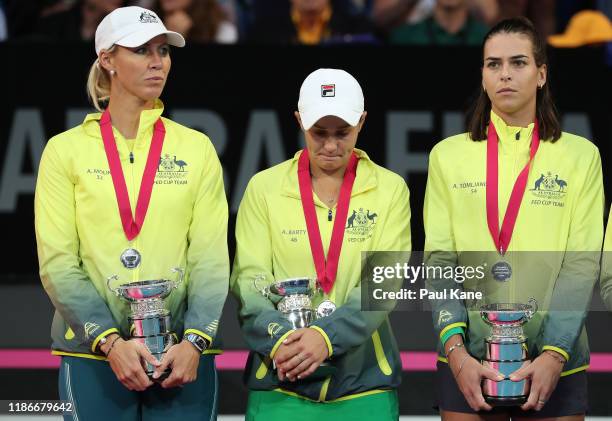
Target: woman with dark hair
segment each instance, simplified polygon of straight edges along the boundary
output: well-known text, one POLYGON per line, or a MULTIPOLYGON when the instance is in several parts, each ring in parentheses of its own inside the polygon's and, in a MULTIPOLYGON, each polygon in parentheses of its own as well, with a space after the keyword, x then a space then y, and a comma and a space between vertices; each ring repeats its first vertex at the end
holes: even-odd
POLYGON ((479 301, 444 299, 432 301, 435 328, 440 337, 438 371, 438 403, 444 420, 547 418, 583 420, 587 405, 585 371, 590 361, 584 319, 598 271, 598 260, 603 234, 603 192, 600 155, 597 148, 586 139, 561 131, 547 81, 548 67, 544 43, 528 19, 515 18, 500 22, 488 32, 483 43, 482 89, 473 109, 467 133, 450 137, 437 144, 431 151, 424 211, 426 264, 433 266, 462 264, 468 259, 486 262, 485 277, 479 280, 467 280, 461 285, 451 280, 428 279, 428 286, 436 291, 460 288, 484 291, 484 299, 479 301), (492 330, 481 318, 479 310, 484 303, 526 303, 533 297, 541 308, 523 328, 526 341, 525 349, 532 360, 509 370, 479 362, 487 356, 485 340, 492 330), (501 389, 514 386, 528 378, 532 386, 510 406, 501 406, 480 388, 483 381, 501 389), (477 259, 468 256, 467 252, 480 252, 477 259))
POLYGON ((156 0, 154 9, 164 21, 169 29, 181 33, 189 41, 199 43, 220 43, 227 44, 237 42, 238 36, 237 29, 228 18, 224 9, 218 4, 217 0, 156 0))

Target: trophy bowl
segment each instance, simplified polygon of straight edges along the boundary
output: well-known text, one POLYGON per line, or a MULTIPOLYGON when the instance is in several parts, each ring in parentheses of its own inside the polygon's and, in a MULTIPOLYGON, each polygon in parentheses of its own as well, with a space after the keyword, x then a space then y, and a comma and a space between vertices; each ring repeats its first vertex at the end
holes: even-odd
POLYGON ((509 379, 510 374, 531 362, 527 353, 527 339, 524 334, 522 326, 532 318, 537 311, 537 303, 532 297, 527 304, 517 303, 500 303, 484 305, 480 310, 481 317, 491 328, 491 335, 485 338, 485 357, 482 361, 483 365, 491 368, 503 374, 505 378, 498 382, 485 378, 482 383, 483 395, 486 401, 493 406, 511 406, 520 405, 527 401, 530 389, 530 380, 526 379, 516 382, 509 379))
POLYGON ((162 299, 167 297, 175 287, 173 281, 163 279, 161 280, 151 280, 139 281, 120 285, 114 289, 123 298, 131 302, 134 302, 145 299, 162 299))
POLYGON ((266 276, 258 275, 254 280, 254 286, 263 296, 267 298, 272 294, 282 297, 285 297, 293 295, 304 295, 310 297, 317 291, 316 281, 308 277, 302 277, 290 278, 283 280, 274 282, 264 287, 260 287, 259 282, 264 280, 266 276))
POLYGON ((537 303, 535 306, 531 304, 507 303, 497 303, 493 304, 488 304, 481 307, 480 312, 482 318, 488 325, 502 325, 506 326, 511 325, 521 326, 529 320, 537 310, 537 303))

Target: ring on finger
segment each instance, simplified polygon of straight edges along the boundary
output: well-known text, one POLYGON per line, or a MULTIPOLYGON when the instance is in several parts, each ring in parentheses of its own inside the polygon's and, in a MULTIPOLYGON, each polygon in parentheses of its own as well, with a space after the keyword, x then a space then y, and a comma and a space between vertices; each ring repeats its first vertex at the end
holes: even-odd
POLYGON ((538 399, 537 401, 538 403, 543 405, 544 404, 546 403, 546 400, 538 399))

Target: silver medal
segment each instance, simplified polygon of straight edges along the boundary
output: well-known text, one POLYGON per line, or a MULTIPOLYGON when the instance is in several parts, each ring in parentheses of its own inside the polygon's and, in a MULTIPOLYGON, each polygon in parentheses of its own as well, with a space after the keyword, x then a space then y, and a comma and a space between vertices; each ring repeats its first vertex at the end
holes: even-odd
POLYGON ((493 276, 495 280, 502 282, 508 281, 512 275, 512 268, 510 264, 504 261, 499 261, 492 266, 491 271, 493 276))
POLYGON ((336 310, 336 306, 332 301, 328 300, 323 300, 317 307, 316 314, 318 319, 319 318, 326 317, 330 315, 336 310))
POLYGON ((129 269, 133 269, 139 266, 141 260, 141 256, 137 249, 132 248, 128 248, 121 254, 120 259, 125 268, 129 269))

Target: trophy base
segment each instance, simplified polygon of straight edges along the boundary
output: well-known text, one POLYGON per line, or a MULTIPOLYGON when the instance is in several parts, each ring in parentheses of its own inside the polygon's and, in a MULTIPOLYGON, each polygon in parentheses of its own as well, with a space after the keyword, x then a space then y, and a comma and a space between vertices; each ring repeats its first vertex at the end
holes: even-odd
POLYGON ((484 398, 487 403, 495 407, 514 406, 519 406, 523 404, 527 401, 528 397, 526 395, 506 397, 485 395, 484 394, 484 398))
POLYGON ((150 380, 155 383, 160 383, 167 379, 171 373, 171 370, 167 369, 159 377, 155 379, 152 377, 154 373, 154 371, 149 372, 148 370, 147 373, 146 373, 150 380))
MULTIPOLYGON (((169 376, 171 372, 171 368, 166 368, 166 370, 161 374, 159 378, 155 379, 152 377, 155 371, 155 366, 154 366, 148 362, 144 362, 145 372, 151 381, 159 383, 165 380, 169 376)), ((165 350, 164 352, 152 353, 153 357, 160 362, 165 354, 165 350)))

